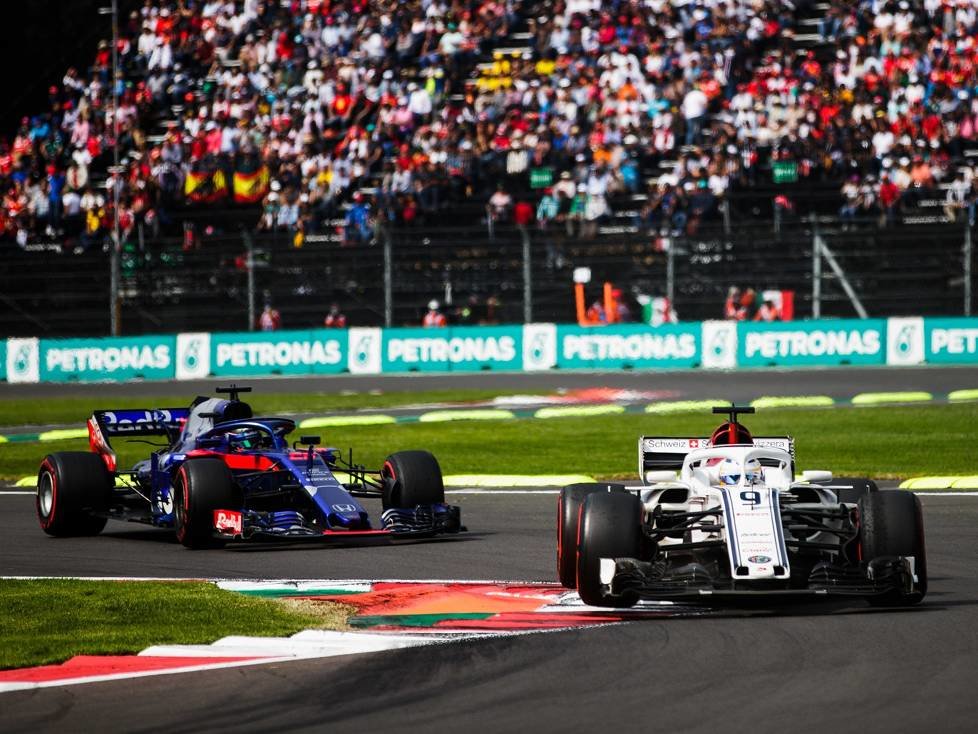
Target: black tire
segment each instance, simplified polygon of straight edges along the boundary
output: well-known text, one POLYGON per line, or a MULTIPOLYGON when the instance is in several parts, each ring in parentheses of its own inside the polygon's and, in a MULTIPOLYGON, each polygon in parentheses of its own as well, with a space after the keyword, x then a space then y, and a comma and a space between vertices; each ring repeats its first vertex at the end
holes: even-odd
POLYGON ((178 469, 173 482, 174 529, 177 540, 187 548, 192 549, 223 547, 225 540, 214 536, 214 510, 221 509, 241 510, 242 499, 229 469, 220 458, 196 458, 188 460, 178 469))
POLYGON ((922 511, 919 499, 913 492, 899 490, 885 490, 866 494, 859 502, 860 520, 860 536, 863 562, 867 562, 882 556, 899 556, 914 557, 918 585, 915 591, 908 593, 898 590, 870 598, 870 603, 877 606, 905 606, 919 603, 926 595, 928 582, 922 511))
POLYGON ((110 500, 114 481, 103 460, 98 454, 86 452, 60 452, 47 455, 40 465, 37 484, 36 511, 43 532, 56 537, 87 536, 98 535, 104 528, 108 519, 92 514, 106 511, 110 500))
POLYGON ((878 492, 878 487, 874 480, 862 477, 835 477, 830 480, 818 481, 814 483, 833 488, 840 503, 857 503, 865 494, 878 492))
POLYGON ((629 493, 612 491, 590 494, 585 500, 581 514, 577 552, 577 582, 578 592, 583 602, 591 606, 628 607, 634 605, 638 598, 636 594, 611 595, 603 593, 600 580, 600 558, 638 558, 641 551, 642 541, 641 516, 642 506, 639 498, 629 493))
POLYGON ((419 505, 428 505, 444 503, 445 499, 443 479, 440 467, 435 457, 429 452, 416 450, 397 452, 387 457, 381 471, 383 483, 382 499, 383 509, 398 508, 412 509, 419 505))
POLYGON ((561 491, 558 503, 557 532, 557 568, 559 581, 566 588, 576 588, 578 531, 581 507, 588 496, 601 491, 625 491, 621 484, 578 483, 564 487, 561 491))

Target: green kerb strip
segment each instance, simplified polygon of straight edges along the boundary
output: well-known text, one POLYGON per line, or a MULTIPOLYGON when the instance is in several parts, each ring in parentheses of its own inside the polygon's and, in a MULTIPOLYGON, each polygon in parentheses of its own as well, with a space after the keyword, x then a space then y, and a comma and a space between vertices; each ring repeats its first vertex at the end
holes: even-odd
POLYGON ((356 628, 369 628, 381 626, 416 627, 434 628, 438 623, 446 621, 473 620, 486 620, 497 614, 493 612, 471 612, 469 613, 416 614, 404 615, 372 615, 349 618, 349 626, 356 628))
POLYGON ((969 401, 978 400, 978 389, 961 389, 949 393, 948 398, 949 401, 969 401))
POLYGON ((933 400, 933 395, 928 392, 918 392, 911 391, 907 392, 894 392, 862 393, 853 397, 851 401, 853 405, 875 405, 887 403, 896 403, 925 402, 933 400))
POLYGON ((53 441, 75 439, 87 438, 89 434, 87 428, 74 428, 72 429, 58 429, 46 431, 39 434, 37 440, 42 441, 53 441))
POLYGON ((250 596, 272 598, 305 597, 310 596, 343 596, 366 593, 366 591, 330 588, 298 590, 294 588, 275 588, 263 589, 235 590, 235 592, 250 596))
POLYGON ((34 433, 29 434, 10 434, 4 437, 5 440, 12 443, 22 443, 35 442, 40 439, 40 434, 34 433))
POLYGON ((608 404, 604 405, 574 406, 545 407, 537 410, 532 417, 543 419, 566 417, 581 417, 612 414, 620 414, 625 412, 625 407, 617 404, 608 404))
POLYGON ((418 420, 423 423, 452 421, 459 420, 505 420, 516 419, 513 412, 506 410, 484 409, 486 410, 458 410, 454 411, 448 410, 427 412, 419 416, 418 420))
POLYGON ((714 400, 684 401, 663 402, 651 404, 645 407, 645 413, 659 414, 682 413, 708 411, 713 407, 728 406, 732 405, 729 400, 716 399, 714 400))
POLYGON ((825 407, 835 405, 835 400, 828 396, 764 396, 751 402, 751 406, 757 409, 787 408, 808 407, 825 407))
POLYGON ((367 425, 376 425, 393 424, 398 421, 394 416, 384 415, 344 416, 339 415, 335 416, 325 416, 308 418, 303 420, 298 424, 298 428, 303 429, 327 427, 360 426, 367 425))

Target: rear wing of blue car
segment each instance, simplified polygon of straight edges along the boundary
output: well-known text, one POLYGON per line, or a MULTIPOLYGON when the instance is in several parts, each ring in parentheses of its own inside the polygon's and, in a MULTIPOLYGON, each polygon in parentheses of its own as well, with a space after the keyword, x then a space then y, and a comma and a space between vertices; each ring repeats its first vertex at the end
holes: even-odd
POLYGON ((180 429, 189 416, 190 408, 182 408, 102 410, 95 410, 92 417, 105 437, 124 436, 167 436, 180 429))
POLYGON ((95 410, 87 425, 91 450, 102 456, 109 470, 114 472, 116 468, 116 456, 109 439, 120 436, 128 437, 139 436, 164 436, 173 442, 190 414, 190 408, 179 408, 102 410, 95 410))
MULTIPOLYGON (((694 450, 712 447, 711 439, 707 437, 685 437, 641 436, 638 443, 639 469, 640 477, 644 483, 649 471, 677 471, 681 469, 686 455, 694 450)), ((757 447, 781 449, 789 453, 794 464, 795 455, 794 440, 789 436, 753 436, 753 444, 757 447)))

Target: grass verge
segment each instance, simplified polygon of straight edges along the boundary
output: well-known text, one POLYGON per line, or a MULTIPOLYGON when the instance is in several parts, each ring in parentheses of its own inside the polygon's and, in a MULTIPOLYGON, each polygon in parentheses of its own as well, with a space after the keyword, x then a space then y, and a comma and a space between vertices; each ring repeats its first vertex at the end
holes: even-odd
MULTIPOLYGON (((375 408, 379 409, 410 405, 486 401, 498 396, 511 394, 513 390, 439 390, 422 392, 360 393, 355 394, 311 393, 251 394, 242 397, 252 406, 256 415, 284 415, 354 410, 375 408)), ((0 401, 0 426, 9 427, 32 425, 84 424, 95 409, 125 409, 183 407, 190 404, 190 399, 172 396, 158 397, 111 397, 111 387, 107 387, 103 396, 61 398, 45 400, 13 398, 0 401)), ((541 394, 539 390, 519 391, 525 394, 541 394)))
POLYGON ((78 654, 128 654, 156 644, 207 644, 227 635, 284 636, 309 628, 345 629, 352 607, 328 602, 301 606, 224 591, 207 582, 132 582, 59 580, 0 580, 0 669, 58 663, 78 654))
MULTIPOLYGON (((530 419, 456 423, 452 425, 416 423, 350 427, 321 433, 325 444, 343 449, 353 446, 356 461, 379 469, 385 456, 397 450, 423 448, 435 453, 445 474, 553 474, 582 473, 604 478, 637 478, 637 438, 641 435, 708 436, 719 419, 709 414, 662 416, 632 414, 544 420, 530 419)), ((978 404, 771 410, 743 419, 756 435, 794 435, 800 469, 827 469, 839 474, 856 474, 882 478, 903 478, 933 474, 975 474, 978 464, 973 452, 974 426, 978 420, 978 404)), ((45 453, 62 450, 87 450, 86 440, 0 445, 0 478, 11 479, 34 474, 45 453)), ((122 467, 150 455, 146 444, 117 442, 122 467)))

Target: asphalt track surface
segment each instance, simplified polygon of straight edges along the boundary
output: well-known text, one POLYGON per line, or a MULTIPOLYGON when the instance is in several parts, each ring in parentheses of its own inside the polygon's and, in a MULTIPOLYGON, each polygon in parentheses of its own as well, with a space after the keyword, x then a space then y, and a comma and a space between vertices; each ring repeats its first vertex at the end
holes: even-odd
MULTIPOLYGON (((855 603, 849 608, 797 608, 776 613, 730 612, 711 617, 646 620, 605 627, 473 641, 385 653, 8 693, 0 697, 0 731, 59 731, 196 732, 201 730, 286 731, 639 731, 974 731, 978 708, 974 687, 978 674, 978 497, 926 496, 924 502, 931 590, 920 608, 880 611, 855 603)), ((102 536, 90 539, 49 539, 38 530, 29 495, 0 496, 0 575, 150 576, 164 577, 554 580, 555 495, 539 494, 452 494, 471 532, 447 541, 358 548, 296 546, 246 547, 194 553, 181 548, 164 532, 111 522, 102 536)), ((636 373, 478 374, 464 376, 342 377, 250 381, 260 391, 288 392, 380 389, 394 391, 468 387, 519 389, 602 386, 675 391, 682 398, 752 399, 761 395, 823 394, 843 398, 865 391, 927 390, 938 394, 978 386, 975 369, 862 369, 846 370, 636 373)), ((0 386, 0 397, 100 394, 190 395, 211 392, 215 381, 203 383, 144 383, 132 385, 0 386)))
MULTIPOLYGON (((762 369, 722 372, 702 370, 648 371, 555 371, 536 373, 479 372, 444 374, 375 375, 367 376, 344 375, 286 378, 234 378, 234 382, 253 386, 256 392, 269 393, 337 392, 379 390, 387 392, 403 392, 474 388, 512 391, 604 387, 673 392, 681 399, 725 398, 732 400, 749 400, 760 396, 803 395, 826 395, 836 398, 847 398, 862 392, 922 390, 937 393, 978 387, 978 371, 973 367, 937 367, 915 368, 836 367, 816 369, 762 369)), ((112 396, 177 396, 187 398, 200 394, 212 394, 215 385, 232 382, 231 378, 215 378, 203 381, 172 381, 120 383, 0 384, 0 399, 93 396, 110 400, 112 396)))
MULTIPOLYGON (((877 611, 856 601, 848 608, 810 607, 778 612, 725 612, 721 616, 646 620, 605 627, 464 642, 385 653, 7 693, 0 696, 0 732, 85 730, 175 733, 205 730, 370 731, 690 731, 973 731, 978 709, 974 688, 978 666, 978 557, 978 498, 971 496, 927 496, 923 498, 930 570, 930 592, 921 607, 877 611)), ((539 492, 530 494, 452 494, 472 531, 454 541, 365 548, 242 548, 200 552, 186 551, 164 533, 111 523, 102 537, 67 540, 46 538, 36 526, 30 495, 0 496, 0 529, 2 574, 352 578, 553 580, 555 495, 539 492)))

